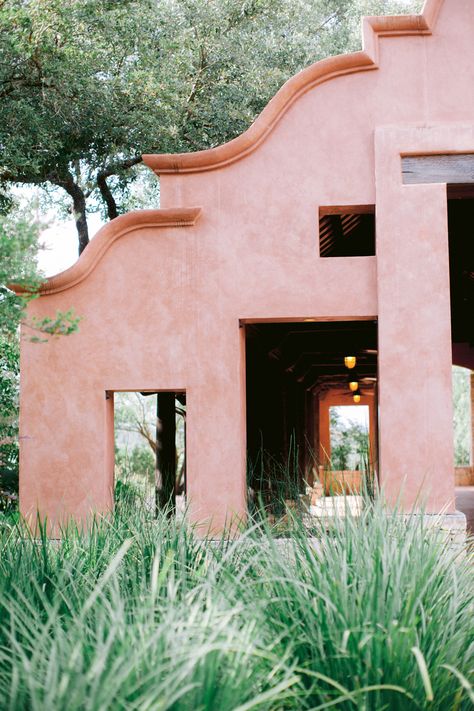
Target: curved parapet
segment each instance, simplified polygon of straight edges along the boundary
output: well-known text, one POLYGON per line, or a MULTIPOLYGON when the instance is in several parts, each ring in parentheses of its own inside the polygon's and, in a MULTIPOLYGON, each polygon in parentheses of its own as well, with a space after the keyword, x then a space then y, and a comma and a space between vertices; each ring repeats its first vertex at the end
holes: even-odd
MULTIPOLYGON (((47 278, 39 290, 40 295, 54 294, 65 290, 82 282, 93 270, 113 243, 130 232, 152 227, 182 227, 194 225, 201 212, 201 207, 193 207, 189 208, 175 208, 152 210, 133 211, 118 217, 101 228, 85 249, 76 263, 68 269, 54 276, 47 278)), ((10 285, 12 289, 19 294, 26 290, 20 286, 10 285)))
POLYGON ((427 0, 421 15, 404 15, 377 17, 366 17, 363 21, 363 50, 354 53, 335 56, 321 60, 303 70, 288 80, 275 95, 250 127, 242 134, 229 142, 208 150, 178 154, 144 154, 143 161, 158 175, 164 173, 188 173, 212 170, 228 165, 239 160, 254 151, 266 138, 288 110, 301 96, 316 86, 338 76, 370 70, 378 68, 378 38, 381 36, 430 35, 444 0, 427 0))

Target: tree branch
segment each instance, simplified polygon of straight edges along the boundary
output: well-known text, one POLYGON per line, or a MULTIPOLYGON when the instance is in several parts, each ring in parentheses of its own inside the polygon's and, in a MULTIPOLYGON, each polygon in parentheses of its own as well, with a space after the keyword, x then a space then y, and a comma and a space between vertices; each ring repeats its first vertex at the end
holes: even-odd
POLYGON ((47 179, 51 182, 61 187, 71 196, 73 203, 73 212, 79 240, 79 254, 80 256, 89 242, 89 238, 86 211, 86 200, 84 192, 80 186, 75 182, 72 174, 68 172, 65 176, 50 175, 47 179))
POLYGON ((0 181, 7 182, 25 184, 32 184, 37 185, 48 181, 50 178, 40 177, 34 179, 29 176, 24 175, 20 173, 15 174, 7 170, 5 170, 0 173, 0 181))
POLYGON ((97 176, 97 185, 101 194, 103 200, 107 208, 107 214, 109 219, 112 220, 114 219, 119 215, 116 202, 110 189, 107 183, 106 178, 101 172, 97 176))
POLYGON ((130 168, 142 162, 142 157, 140 155, 134 157, 113 162, 98 172, 96 178, 96 182, 102 198, 107 208, 107 214, 109 219, 112 220, 116 218, 119 214, 116 201, 107 183, 107 177, 110 177, 130 168))
POLYGON ((79 256, 89 243, 89 239, 86 210, 86 196, 79 184, 75 182, 72 174, 68 170, 63 174, 59 174, 55 172, 34 178, 20 174, 14 174, 7 170, 0 173, 0 181, 6 181, 23 184, 34 184, 38 185, 47 182, 51 183, 62 188, 69 194, 72 199, 72 206, 79 242, 79 256))
POLYGON ((102 176, 106 178, 128 169, 142 162, 142 157, 140 155, 131 158, 115 161, 111 163, 100 171, 98 172, 97 177, 102 176))
MULTIPOLYGON (((64 189, 72 198, 72 210, 74 215, 79 242, 79 256, 89 242, 86 208, 86 200, 90 192, 85 192, 75 180, 73 174, 67 170, 63 173, 53 172, 39 176, 35 178, 20 173, 16 174, 8 170, 3 170, 0 174, 0 181, 6 181, 14 183, 39 185, 47 181, 64 189)), ((107 183, 107 178, 130 168, 142 162, 142 156, 138 155, 127 159, 113 161, 96 174, 96 183, 107 208, 107 213, 110 220, 114 219, 119 213, 115 199, 107 183)), ((155 147, 149 150, 156 150, 155 147)))
POLYGON ((7 87, 0 90, 0 98, 3 99, 10 95, 12 93, 18 88, 24 89, 41 88, 43 83, 40 80, 36 81, 28 81, 23 77, 12 77, 1 83, 1 87, 7 87))

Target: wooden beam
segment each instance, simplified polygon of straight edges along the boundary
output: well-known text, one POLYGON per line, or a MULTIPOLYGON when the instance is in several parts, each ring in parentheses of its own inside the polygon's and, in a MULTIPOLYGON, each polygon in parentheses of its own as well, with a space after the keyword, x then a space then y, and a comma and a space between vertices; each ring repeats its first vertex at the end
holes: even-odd
POLYGON ((438 183, 455 184, 470 184, 474 183, 474 154, 441 154, 439 155, 431 155, 409 156, 402 157, 402 175, 404 184, 438 183))
POLYGON ((324 216, 333 215, 352 215, 375 214, 375 205, 350 205, 328 206, 320 206, 319 213, 320 218, 324 216))

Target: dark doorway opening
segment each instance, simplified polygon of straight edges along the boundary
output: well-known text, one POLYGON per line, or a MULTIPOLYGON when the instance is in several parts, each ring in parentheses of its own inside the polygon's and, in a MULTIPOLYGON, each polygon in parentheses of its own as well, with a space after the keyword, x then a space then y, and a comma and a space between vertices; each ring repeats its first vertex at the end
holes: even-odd
MULTIPOLYGON (((377 324, 375 320, 341 321, 323 322, 313 318, 289 323, 254 323, 246 325, 246 336, 248 484, 251 498, 260 497, 269 508, 276 502, 296 499, 316 484, 324 485, 322 472, 332 468, 330 448, 330 407, 334 405, 371 405, 376 423, 377 395, 377 324), (349 369, 344 361, 347 356, 355 357, 355 366, 349 369), (356 381, 358 391, 352 390, 356 381)), ((375 473, 377 456, 376 449, 377 434, 373 432, 371 464, 375 473)))
POLYGON ((453 362, 457 365, 474 369, 474 216, 474 185, 454 185, 448 187, 448 220, 449 242, 450 282, 451 310, 451 326, 453 349, 453 362))
POLYGON ((461 487, 474 485, 474 428, 472 408, 474 389, 474 198, 474 184, 457 184, 447 186, 451 314, 451 326, 453 369, 454 460, 456 484, 461 487))
POLYGON ((114 392, 115 471, 115 487, 116 497, 122 495, 142 500, 150 512, 156 515, 160 511, 165 511, 169 515, 185 509, 186 481, 186 393, 181 391, 114 392))
POLYGON ((474 498, 474 422, 473 413, 474 389, 474 189, 474 184, 447 185, 451 313, 452 358, 453 366, 453 412, 454 458, 456 493, 456 507, 467 515, 469 529, 472 516, 472 502, 474 498))

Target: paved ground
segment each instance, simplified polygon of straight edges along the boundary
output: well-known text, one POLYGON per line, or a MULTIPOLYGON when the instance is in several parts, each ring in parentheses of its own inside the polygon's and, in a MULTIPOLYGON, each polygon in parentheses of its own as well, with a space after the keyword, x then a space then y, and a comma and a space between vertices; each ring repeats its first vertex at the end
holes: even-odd
POLYGON ((456 509, 466 514, 468 534, 474 535, 474 486, 470 486, 468 487, 456 487, 456 509))

